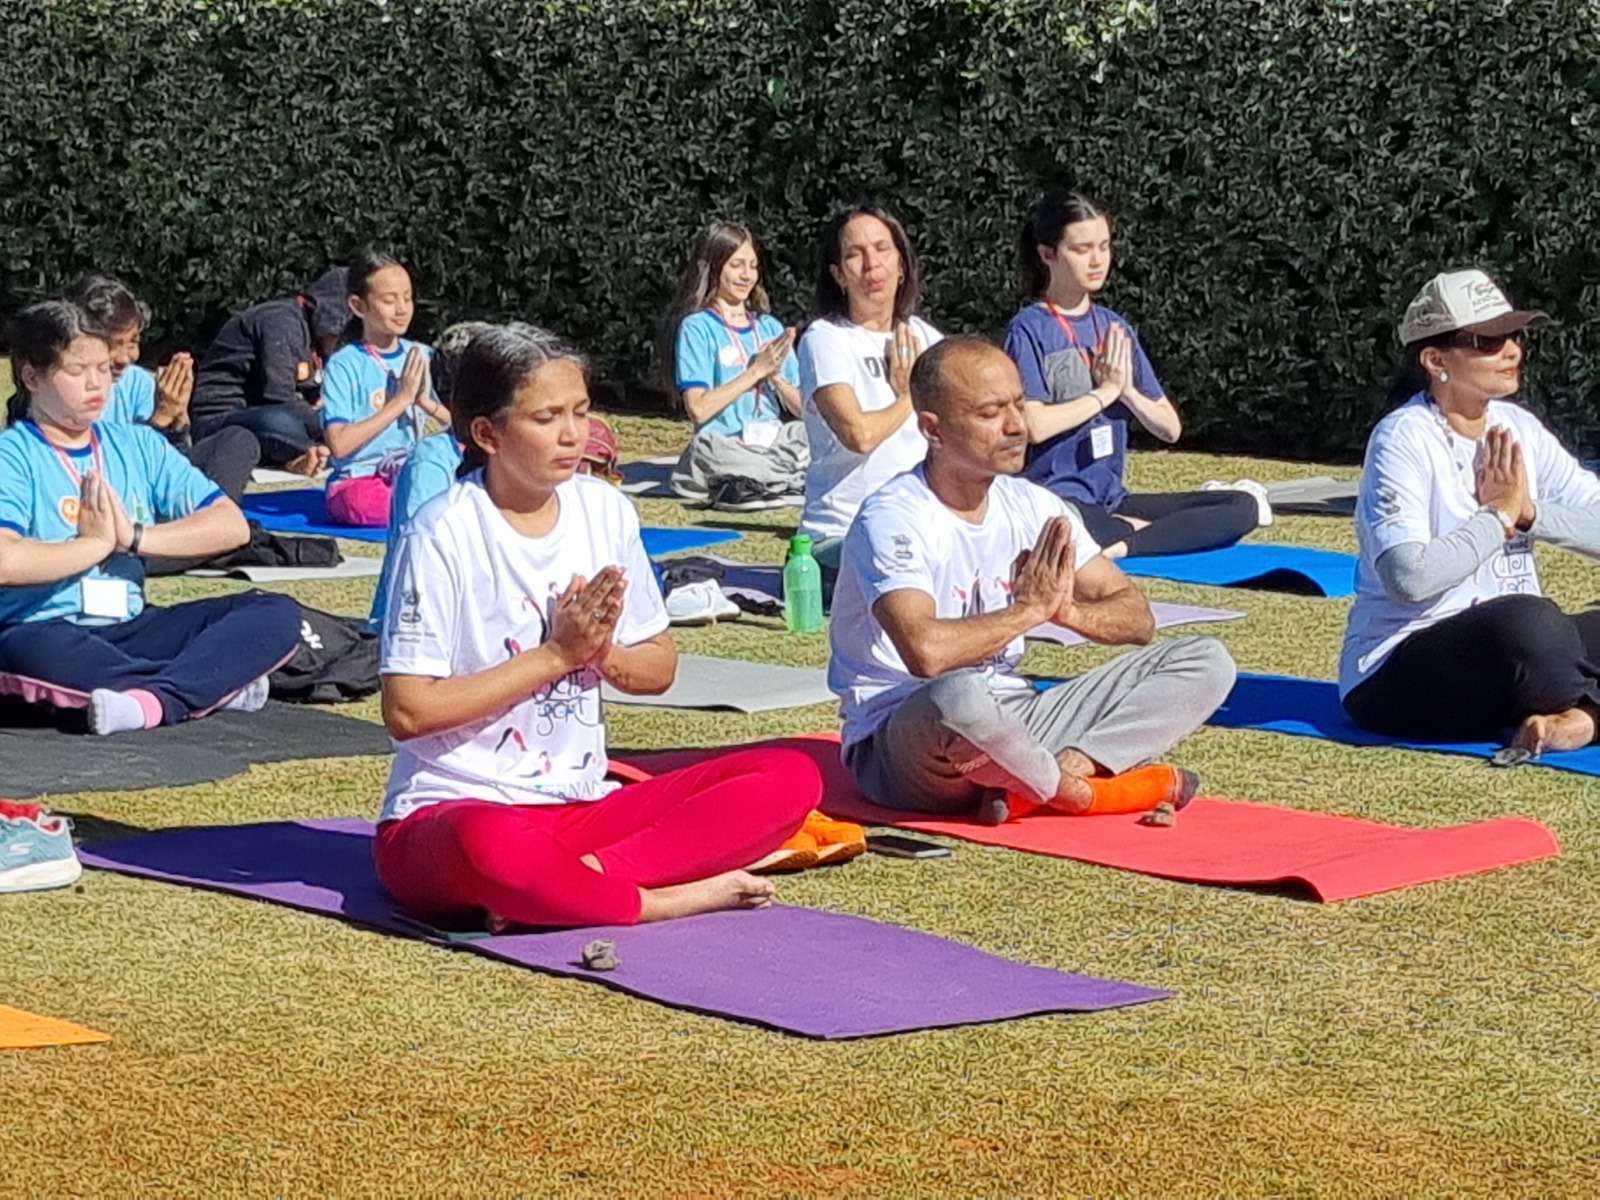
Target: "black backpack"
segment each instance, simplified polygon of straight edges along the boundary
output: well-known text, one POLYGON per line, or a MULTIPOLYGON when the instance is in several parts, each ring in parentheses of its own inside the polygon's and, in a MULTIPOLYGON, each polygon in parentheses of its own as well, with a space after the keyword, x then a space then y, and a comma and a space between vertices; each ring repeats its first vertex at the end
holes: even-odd
POLYGON ((360 618, 340 617, 301 604, 300 642, 292 658, 269 677, 270 694, 274 699, 302 703, 333 703, 367 696, 379 690, 379 639, 360 618))

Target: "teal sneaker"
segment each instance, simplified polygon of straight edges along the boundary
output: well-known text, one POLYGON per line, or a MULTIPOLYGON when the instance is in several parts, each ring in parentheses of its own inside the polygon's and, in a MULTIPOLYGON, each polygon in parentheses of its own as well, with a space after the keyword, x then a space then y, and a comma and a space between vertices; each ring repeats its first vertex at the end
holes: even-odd
POLYGON ((64 818, 40 811, 36 816, 0 817, 0 893, 40 890, 69 886, 80 878, 82 869, 71 840, 69 822, 64 818))

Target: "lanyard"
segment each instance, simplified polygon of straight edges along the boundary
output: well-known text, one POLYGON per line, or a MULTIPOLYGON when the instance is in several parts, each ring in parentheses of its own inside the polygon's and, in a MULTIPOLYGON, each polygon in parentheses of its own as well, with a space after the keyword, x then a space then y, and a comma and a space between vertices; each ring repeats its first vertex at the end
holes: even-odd
MULTIPOLYGON (((55 453, 77 492, 81 492, 83 477, 66 451, 43 435, 41 430, 41 436, 55 453)), ((97 432, 91 428, 90 433, 91 454, 95 470, 102 480, 106 479, 102 452, 97 432)))
POLYGON ((1072 325, 1061 311, 1052 301, 1047 300, 1043 302, 1054 318, 1071 346, 1078 351, 1086 366, 1093 367, 1095 357, 1103 350, 1104 336, 1094 316, 1094 307, 1092 303, 1088 313, 1095 338, 1094 348, 1092 352, 1081 344, 1072 325))
MULTIPOLYGON (((751 356, 738 332, 722 313, 713 305, 708 305, 707 309, 723 327, 729 341, 739 356, 741 373, 748 368, 751 356)), ((762 345, 756 320, 747 313, 751 331, 756 339, 758 353, 762 345)), ((766 380, 757 383, 752 390, 756 393, 758 402, 766 396, 766 380)))
MULTIPOLYGON (((360 343, 361 347, 384 372, 386 377, 386 392, 389 397, 393 396, 401 378, 400 373, 392 371, 382 355, 363 339, 360 343)), ((417 404, 406 415, 411 442, 421 441, 425 419, 417 404)), ((403 339, 396 343, 402 351, 406 350, 403 339)), ((404 352, 400 361, 405 362, 404 352)))

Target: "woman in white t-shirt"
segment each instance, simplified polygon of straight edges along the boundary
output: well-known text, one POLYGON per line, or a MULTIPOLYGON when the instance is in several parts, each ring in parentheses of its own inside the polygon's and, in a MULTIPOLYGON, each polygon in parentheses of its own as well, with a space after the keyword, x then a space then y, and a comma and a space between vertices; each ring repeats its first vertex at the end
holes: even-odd
POLYGON ((462 355, 455 378, 453 426, 466 451, 459 481, 420 509, 406 528, 383 625, 383 712, 397 749, 374 849, 379 878, 401 906, 444 923, 483 917, 491 928, 631 923, 769 903, 771 884, 738 868, 762 858, 795 832, 821 795, 820 775, 806 756, 787 750, 742 751, 625 787, 608 780, 601 683, 632 693, 659 693, 671 684, 677 662, 664 608, 630 501, 607 482, 578 473, 589 431, 585 361, 556 337, 523 324, 481 331, 462 355))
POLYGON ((1360 565, 1339 668, 1343 705, 1358 724, 1395 737, 1456 741, 1490 739, 1512 728, 1511 745, 1532 754, 1582 746, 1595 740, 1600 704, 1600 610, 1568 616, 1542 594, 1532 551, 1536 539, 1600 556, 1600 480, 1582 467, 1535 416, 1507 399, 1518 391, 1524 330, 1546 318, 1543 313, 1517 310, 1494 280, 1478 268, 1441 272, 1413 299, 1398 330, 1406 355, 1390 399, 1399 405, 1380 421, 1369 440, 1356 512, 1360 565))
POLYGON ((908 379, 917 355, 943 336, 915 313, 920 291, 918 259, 901 222, 880 206, 864 203, 839 211, 822 234, 814 320, 801 340, 799 354, 802 406, 812 457, 800 530, 812 536, 818 561, 836 568, 840 544, 863 501, 887 481, 921 462, 927 450, 912 409, 908 379))

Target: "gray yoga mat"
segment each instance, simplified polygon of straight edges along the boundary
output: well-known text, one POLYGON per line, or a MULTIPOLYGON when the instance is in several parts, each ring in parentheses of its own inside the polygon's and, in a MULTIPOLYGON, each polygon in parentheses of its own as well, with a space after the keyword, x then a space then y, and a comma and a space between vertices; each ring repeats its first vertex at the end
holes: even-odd
POLYGON ((184 573, 193 577, 242 579, 257 583, 274 583, 307 580, 331 580, 378 577, 382 572, 383 558, 374 556, 347 556, 338 564, 327 567, 296 566, 288 567, 256 566, 243 566, 225 569, 197 568, 184 573))
POLYGON ((1315 476, 1302 479, 1275 482, 1265 485, 1268 499, 1274 511, 1309 515, 1349 516, 1353 514, 1359 486, 1359 480, 1340 480, 1327 476, 1315 476))
POLYGON ((730 709, 750 713, 834 702, 836 698, 828 688, 824 670, 696 655, 679 655, 677 678, 665 694, 637 696, 619 692, 604 684, 603 699, 609 704, 700 709, 730 709))
POLYGON ((633 496, 674 499, 678 498, 671 487, 670 480, 672 472, 679 459, 677 455, 652 457, 622 464, 618 468, 622 478, 621 490, 633 496))
POLYGON ((3 708, 5 726, 0 731, 0 794, 19 799, 42 795, 184 786, 236 776, 257 763, 390 754, 392 744, 382 726, 317 707, 271 702, 258 713, 221 712, 179 725, 101 737, 82 731, 83 715, 8 703, 3 708), (58 720, 71 732, 55 727, 58 720))

